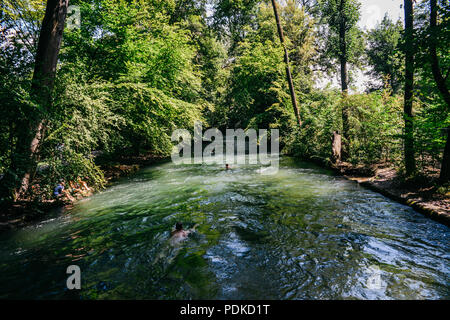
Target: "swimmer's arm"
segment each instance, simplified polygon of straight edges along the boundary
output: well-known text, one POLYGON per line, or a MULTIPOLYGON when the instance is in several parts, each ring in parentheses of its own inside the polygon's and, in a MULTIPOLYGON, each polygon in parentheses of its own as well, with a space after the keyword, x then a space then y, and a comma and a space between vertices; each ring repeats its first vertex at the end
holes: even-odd
POLYGON ((199 224, 195 224, 197 225, 193 225, 195 226, 189 230, 185 231, 188 233, 186 234, 189 234, 196 231, 195 228, 199 226, 199 224))

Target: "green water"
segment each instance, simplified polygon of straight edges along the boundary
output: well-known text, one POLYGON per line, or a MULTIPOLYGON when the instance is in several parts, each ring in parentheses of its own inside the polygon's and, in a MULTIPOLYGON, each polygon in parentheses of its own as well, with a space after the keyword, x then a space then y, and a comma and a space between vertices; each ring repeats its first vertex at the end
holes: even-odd
POLYGON ((311 164, 295 162, 292 158, 283 158, 277 175, 261 175, 259 165, 236 165, 229 172, 216 165, 175 166, 172 162, 150 167, 121 180, 106 190, 80 202, 72 210, 51 213, 46 219, 23 229, 0 234, 0 298, 75 299, 391 299, 449 299, 450 253, 450 229, 427 218, 406 207, 311 164), (175 244, 170 241, 170 231, 178 220, 188 227, 199 224, 197 231, 186 240, 175 244), (72 264, 80 265, 82 289, 78 291, 66 289, 66 268, 72 264))

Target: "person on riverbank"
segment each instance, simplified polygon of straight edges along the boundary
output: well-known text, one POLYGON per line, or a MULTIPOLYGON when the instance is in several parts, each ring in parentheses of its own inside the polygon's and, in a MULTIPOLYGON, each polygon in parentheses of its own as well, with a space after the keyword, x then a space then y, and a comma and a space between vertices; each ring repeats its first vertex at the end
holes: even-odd
POLYGON ((83 198, 83 191, 81 189, 80 185, 76 182, 70 181, 69 183, 71 190, 72 195, 79 200, 79 199, 83 198))
POLYGON ((53 194, 56 199, 60 200, 64 200, 64 197, 68 199, 68 200, 72 202, 75 201, 75 200, 65 188, 65 183, 62 179, 55 188, 53 194))
MULTIPOLYGON (((78 183, 83 191, 84 196, 90 196, 92 194, 92 190, 91 190, 85 181, 83 181, 79 176, 78 179, 78 183)), ((87 180, 86 176, 84 179, 87 180)))
POLYGON ((61 198, 63 195, 64 188, 65 186, 65 182, 61 180, 58 184, 54 189, 54 190, 53 194, 55 198, 61 198))

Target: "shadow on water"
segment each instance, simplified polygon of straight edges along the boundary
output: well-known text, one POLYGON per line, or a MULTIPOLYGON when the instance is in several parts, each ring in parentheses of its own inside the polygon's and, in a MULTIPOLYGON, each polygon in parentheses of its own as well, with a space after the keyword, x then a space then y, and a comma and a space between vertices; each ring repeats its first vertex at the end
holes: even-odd
POLYGON ((155 165, 119 181, 109 189, 79 203, 66 214, 55 214, 48 219, 18 231, 0 235, 0 298, 87 299, 399 299, 449 299, 449 228, 424 217, 411 209, 361 187, 313 164, 283 158, 276 175, 262 175, 258 165, 235 165, 228 171, 217 165, 176 166, 171 163, 155 165), (183 241, 174 245, 170 240, 170 232, 176 221, 182 221, 187 228, 199 223, 198 230, 183 241), (72 264, 80 265, 82 275, 82 291, 66 290, 66 267, 72 264))

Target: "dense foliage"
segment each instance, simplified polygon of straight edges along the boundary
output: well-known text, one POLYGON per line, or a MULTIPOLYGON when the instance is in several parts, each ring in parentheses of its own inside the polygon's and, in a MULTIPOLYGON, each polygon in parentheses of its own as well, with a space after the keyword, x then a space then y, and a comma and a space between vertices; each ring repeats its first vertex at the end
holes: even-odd
MULTIPOLYGON (((0 44, 0 174, 16 177, 16 181, 1 179, 2 200, 9 200, 21 173, 14 171, 13 163, 24 156, 24 146, 18 142, 30 131, 26 124, 33 118, 45 119, 46 129, 30 194, 42 200, 50 197, 56 182, 60 180, 73 181, 80 177, 96 188, 104 187, 105 182, 100 159, 147 154, 167 156, 171 150, 170 134, 176 128, 192 129, 195 120, 202 120, 205 125, 223 128, 279 128, 283 151, 304 158, 331 161, 332 132, 345 130, 346 161, 354 165, 390 164, 403 169, 403 137, 404 35, 402 21, 390 21, 387 16, 373 29, 365 32, 358 27, 360 4, 355 0, 329 1, 302 1, 288 0, 278 5, 303 126, 297 127, 287 84, 283 54, 270 1, 240 0, 71 0, 69 4, 80 7, 81 23, 79 28, 65 28, 50 105, 43 107, 29 96, 38 39, 46 4, 45 0, 6 0, 1 3, 0 44), (348 95, 331 86, 318 86, 318 80, 330 77, 340 80, 338 65, 343 61, 350 66, 348 95), (364 70, 372 79, 363 93, 352 90, 356 70, 364 70)), ((429 19, 430 13, 428 0, 417 3, 414 43, 416 62, 414 109, 414 139, 418 168, 416 174, 423 174, 440 168, 446 138, 443 129, 450 126, 449 108, 436 86, 428 53, 430 41, 436 37, 439 62, 448 88, 449 42, 448 3, 438 0, 438 32, 431 37, 429 19)))

